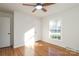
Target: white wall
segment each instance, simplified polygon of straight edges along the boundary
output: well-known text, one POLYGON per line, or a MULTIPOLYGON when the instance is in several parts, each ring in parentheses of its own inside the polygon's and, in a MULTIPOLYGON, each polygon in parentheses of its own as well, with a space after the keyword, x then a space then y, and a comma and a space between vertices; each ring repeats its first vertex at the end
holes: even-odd
POLYGON ((6 12, 2 11, 0 11, 0 17, 10 17, 11 13, 6 12))
POLYGON ((35 27, 36 33, 35 31, 36 35, 36 40, 35 41, 40 39, 40 20, 37 18, 33 16, 29 15, 28 14, 17 11, 15 11, 14 14, 14 47, 18 47, 24 45, 24 33, 31 29, 31 28, 35 27))
POLYGON ((47 17, 43 18, 43 24, 42 22, 43 28, 43 32, 42 30, 43 34, 42 32, 43 38, 42 36, 43 39, 42 40, 49 42, 49 43, 58 45, 63 47, 70 48, 73 50, 79 50, 79 7, 77 7, 63 11, 59 13, 53 14, 47 17), (49 20, 61 20, 62 21, 62 25, 60 26, 62 26, 62 30, 61 35, 62 36, 61 40, 49 40, 48 36, 49 32, 48 34, 49 26, 48 27, 49 24, 49 20))

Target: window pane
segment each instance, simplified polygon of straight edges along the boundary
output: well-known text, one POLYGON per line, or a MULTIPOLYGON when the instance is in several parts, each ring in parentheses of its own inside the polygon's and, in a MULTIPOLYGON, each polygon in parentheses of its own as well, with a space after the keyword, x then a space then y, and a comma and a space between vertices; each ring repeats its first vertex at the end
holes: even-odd
POLYGON ((61 39, 61 34, 60 36, 61 30, 61 22, 59 21, 50 21, 49 24, 49 38, 52 39, 61 39))

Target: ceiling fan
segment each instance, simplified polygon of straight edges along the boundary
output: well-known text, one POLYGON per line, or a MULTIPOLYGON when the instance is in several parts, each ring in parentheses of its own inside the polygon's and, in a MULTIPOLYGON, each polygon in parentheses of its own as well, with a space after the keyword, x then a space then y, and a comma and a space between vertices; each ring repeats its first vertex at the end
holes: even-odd
POLYGON ((42 3, 30 4, 23 3, 24 6, 33 6, 35 8, 31 11, 34 12, 39 9, 40 9, 45 12, 47 12, 47 10, 43 7, 49 6, 54 4, 56 3, 42 3))

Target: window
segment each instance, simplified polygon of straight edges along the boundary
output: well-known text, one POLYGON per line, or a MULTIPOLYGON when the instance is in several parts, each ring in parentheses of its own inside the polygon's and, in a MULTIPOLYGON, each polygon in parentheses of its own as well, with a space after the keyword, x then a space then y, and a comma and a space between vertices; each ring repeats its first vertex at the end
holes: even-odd
POLYGON ((49 38, 52 39, 61 39, 61 21, 50 21, 49 24, 49 38))

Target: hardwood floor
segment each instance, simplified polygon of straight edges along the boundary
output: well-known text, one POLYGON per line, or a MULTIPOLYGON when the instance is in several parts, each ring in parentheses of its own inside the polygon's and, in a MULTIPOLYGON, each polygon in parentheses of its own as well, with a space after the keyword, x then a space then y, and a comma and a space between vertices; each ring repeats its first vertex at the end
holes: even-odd
POLYGON ((14 49, 10 47, 2 48, 0 48, 0 56, 79 56, 79 53, 66 49, 55 45, 50 44, 46 42, 40 41, 38 41, 34 44, 36 45, 32 48, 33 47, 24 47, 24 46, 17 48, 14 49))
POLYGON ((55 44, 50 44, 46 42, 40 41, 38 41, 37 44, 38 44, 35 48, 37 49, 35 50, 37 55, 46 56, 79 56, 79 53, 69 50, 59 46, 53 45, 55 44))

